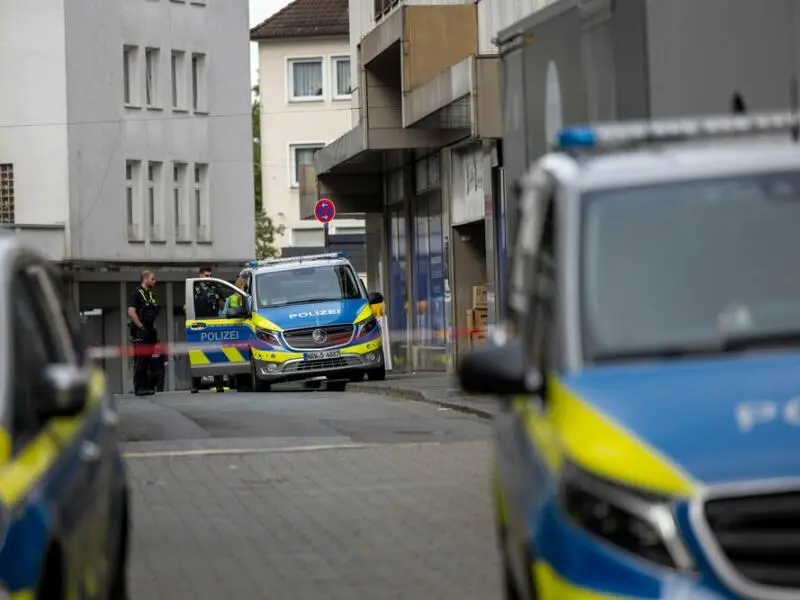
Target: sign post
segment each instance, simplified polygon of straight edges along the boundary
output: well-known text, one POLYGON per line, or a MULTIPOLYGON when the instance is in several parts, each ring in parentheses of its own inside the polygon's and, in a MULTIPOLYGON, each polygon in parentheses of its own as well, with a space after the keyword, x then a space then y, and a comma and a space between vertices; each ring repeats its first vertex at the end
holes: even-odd
POLYGON ((335 205, 333 201, 327 198, 322 198, 317 201, 314 208, 314 215, 317 221, 323 224, 324 244, 324 252, 327 253, 329 249, 329 225, 334 219, 336 212, 335 205))

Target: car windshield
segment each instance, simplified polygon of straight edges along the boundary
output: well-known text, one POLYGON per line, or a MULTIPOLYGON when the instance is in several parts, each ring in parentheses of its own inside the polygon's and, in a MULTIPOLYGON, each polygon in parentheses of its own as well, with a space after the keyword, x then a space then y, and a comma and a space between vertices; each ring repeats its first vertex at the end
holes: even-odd
POLYGON ((587 361, 679 356, 695 352, 715 353, 779 343, 799 343, 800 328, 800 172, 793 171, 591 192, 585 194, 583 215, 581 285, 584 353, 587 361))
POLYGON ((364 298, 363 292, 350 265, 329 265, 313 267, 304 266, 291 269, 279 270, 258 274, 256 280, 258 307, 265 308, 329 301, 335 301, 364 298))

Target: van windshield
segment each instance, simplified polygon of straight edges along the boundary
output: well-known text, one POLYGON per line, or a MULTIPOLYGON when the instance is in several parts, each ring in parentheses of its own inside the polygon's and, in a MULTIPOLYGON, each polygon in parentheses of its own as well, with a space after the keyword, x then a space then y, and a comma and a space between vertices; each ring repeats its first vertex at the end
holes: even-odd
POLYGON ((779 344, 800 344, 800 171, 790 171, 585 193, 581 242, 581 288, 583 343, 586 360, 617 360, 652 356, 677 357, 696 352, 715 353, 779 344))
POLYGON ((257 299, 259 308, 267 308, 301 304, 364 298, 362 289, 352 268, 348 265, 329 265, 313 267, 300 267, 263 273, 256 276, 257 299))

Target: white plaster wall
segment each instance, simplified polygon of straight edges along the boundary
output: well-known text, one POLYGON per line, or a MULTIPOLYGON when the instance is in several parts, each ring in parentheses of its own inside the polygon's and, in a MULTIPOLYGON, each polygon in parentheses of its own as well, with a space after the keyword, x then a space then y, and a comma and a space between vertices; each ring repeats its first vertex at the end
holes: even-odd
MULTIPOLYGON (((64 8, 64 0, 37 0, 34 10, 29 0, 1 0, 0 5, 0 131, 0 163, 13 163, 15 184, 15 222, 20 225, 69 225, 69 180, 67 146, 67 115, 66 94, 64 8)), ((40 235, 64 236, 61 230, 40 235)))
MULTIPOLYGON (((285 233, 276 243, 280 247, 293 245, 292 229, 322 229, 314 220, 300 220, 298 188, 292 186, 292 164, 290 148, 292 144, 305 143, 328 144, 351 129, 353 108, 351 99, 335 99, 332 92, 334 80, 332 58, 351 55, 351 73, 353 61, 348 37, 331 38, 260 41, 259 56, 259 86, 262 104, 261 124, 262 182, 264 209, 278 224, 286 227, 285 233), (290 58, 323 57, 324 95, 318 102, 291 102, 288 90, 288 78, 290 58)), ((364 220, 336 219, 333 224, 332 233, 341 228, 364 227, 364 220)))

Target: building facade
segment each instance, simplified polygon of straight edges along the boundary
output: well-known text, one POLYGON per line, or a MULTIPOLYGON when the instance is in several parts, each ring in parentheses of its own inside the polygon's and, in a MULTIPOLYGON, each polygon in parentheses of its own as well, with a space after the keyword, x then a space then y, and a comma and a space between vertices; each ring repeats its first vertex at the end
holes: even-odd
MULTIPOLYGON (((351 56, 349 42, 348 0, 296 0, 251 30, 251 39, 259 44, 259 79, 263 208, 276 224, 284 226, 284 232, 277 240, 278 247, 291 248, 286 254, 320 251, 324 246, 323 227, 300 208, 299 189, 304 166, 313 165, 314 153, 350 129, 352 118, 351 56)), ((332 235, 364 236, 364 222, 361 214, 345 214, 339 211, 329 230, 332 235)))
POLYGON ((457 357, 472 346, 469 312, 474 306, 474 286, 486 287, 489 322, 497 321, 496 281, 498 270, 495 247, 502 238, 491 216, 502 210, 502 167, 499 57, 489 35, 481 29, 489 13, 499 30, 502 21, 496 17, 510 4, 488 0, 470 1, 354 0, 350 2, 350 39, 355 82, 352 129, 319 152, 315 159, 316 189, 308 189, 307 205, 320 196, 332 197, 341 205, 358 207, 367 214, 368 274, 370 288, 382 290, 387 299, 387 315, 392 331, 392 360, 395 370, 445 370, 453 366, 457 357))
MULTIPOLYGON (((6 25, 0 48, 0 73, 5 83, 0 91, 0 221, 5 232, 20 235, 44 251, 61 266, 75 301, 87 315, 86 332, 92 344, 125 345, 128 299, 142 268, 155 269, 160 281, 157 292, 162 308, 159 327, 163 341, 183 339, 184 278, 192 276, 200 265, 211 264, 228 277, 254 254, 253 185, 247 0, 228 0, 223 3, 200 0, 114 0, 98 3, 9 0, 0 4, 0 21, 6 25)), ((129 390, 133 362, 124 359, 106 364, 112 391, 129 390)), ((178 389, 187 383, 181 359, 169 364, 168 385, 178 389)))

